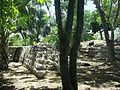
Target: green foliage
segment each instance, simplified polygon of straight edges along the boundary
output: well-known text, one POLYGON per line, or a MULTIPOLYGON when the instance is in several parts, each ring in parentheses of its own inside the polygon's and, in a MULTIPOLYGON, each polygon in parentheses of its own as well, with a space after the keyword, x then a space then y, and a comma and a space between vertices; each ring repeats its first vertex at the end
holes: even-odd
POLYGON ((93 34, 92 34, 88 32, 84 32, 83 36, 82 37, 82 41, 96 40, 94 39, 96 39, 93 34))
POLYGON ((29 37, 25 37, 22 41, 22 44, 23 46, 32 45, 34 44, 34 41, 31 42, 30 38, 29 37))
MULTIPOLYGON (((45 11, 45 10, 41 8, 42 6, 42 4, 38 4, 36 1, 36 0, 34 0, 34 1, 28 0, 22 1, 24 0, 20 1, 22 0, 14 0, 13 3, 14 6, 13 9, 16 14, 15 13, 15 18, 13 19, 14 21, 14 26, 10 26, 12 25, 9 26, 16 31, 13 32, 15 33, 17 32, 21 34, 22 38, 20 38, 23 40, 19 40, 21 39, 17 37, 18 36, 13 36, 16 38, 12 39, 11 38, 11 36, 9 40, 14 40, 12 42, 10 41, 11 42, 10 45, 28 45, 38 43, 40 41, 40 37, 43 36, 43 32, 47 29, 44 27, 49 26, 49 22, 48 22, 50 18, 49 17, 45 11), (18 40, 15 39, 18 38, 18 40), (39 7, 36 7, 37 6, 39 7), (22 41, 22 44, 21 42, 22 41)), ((41 2, 39 3, 49 2, 51 1, 49 0, 49 1, 47 0, 37 0, 37 1, 41 2)), ((13 33, 12 30, 11 33, 13 33)))
POLYGON ((47 3, 51 3, 51 0, 35 0, 38 2, 36 3, 42 4, 47 3))
POLYGON ((23 40, 22 36, 18 33, 14 34, 10 34, 12 35, 9 37, 9 45, 12 46, 23 46, 36 44, 35 43, 33 40, 32 43, 29 37, 25 37, 23 40))
POLYGON ((22 46, 23 42, 22 43, 22 39, 19 34, 16 34, 12 36, 9 38, 9 45, 12 46, 22 46))
POLYGON ((4 2, 0 1, 1 5, 0 4, 1 9, 0 7, 1 11, 1 13, 0 11, 1 15, 0 19, 1 25, 4 27, 1 29, 1 33, 3 31, 6 31, 8 35, 11 31, 15 31, 16 27, 15 29, 15 20, 14 20, 16 16, 17 13, 18 15, 18 12, 16 8, 12 2, 12 0, 4 0, 4 2), (4 28, 4 29, 3 30, 3 28, 4 28))
POLYGON ((41 4, 45 2, 47 0, 37 0, 37 2, 41 4))
POLYGON ((17 17, 20 19, 17 19, 17 23, 16 21, 17 27, 26 28, 27 28, 27 26, 28 16, 24 14, 21 14, 17 17))
POLYGON ((42 39, 43 42, 49 43, 56 46, 57 48, 59 44, 58 33, 58 31, 56 27, 54 27, 50 34, 50 35, 47 36, 42 39))
MULTIPOLYGON (((118 8, 119 7, 119 0, 101 0, 100 5, 101 5, 101 8, 103 10, 104 13, 103 13, 106 19, 106 23, 109 24, 109 26, 112 26, 113 27, 112 24, 114 25, 115 28, 117 26, 119 25, 119 18, 120 18, 119 12, 120 12, 120 10, 119 10, 120 8, 118 8), (115 20, 115 19, 117 19, 115 20), (118 14, 117 13, 118 13, 118 14), (115 22, 114 21, 115 21, 115 22), (113 23, 114 23, 114 24, 113 23)), ((100 21, 100 17, 97 15, 97 22, 101 23, 101 21, 100 21)))
POLYGON ((87 10, 85 10, 84 14, 85 12, 84 19, 84 29, 82 37, 82 41, 87 41, 91 40, 96 39, 91 31, 91 21, 97 20, 96 19, 95 15, 97 15, 96 12, 91 12, 87 10))

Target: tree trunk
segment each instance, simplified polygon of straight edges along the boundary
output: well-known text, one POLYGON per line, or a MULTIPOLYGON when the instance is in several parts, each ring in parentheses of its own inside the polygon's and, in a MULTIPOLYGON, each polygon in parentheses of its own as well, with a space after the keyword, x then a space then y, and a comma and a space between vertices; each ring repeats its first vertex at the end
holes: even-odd
POLYGON ((2 58, 1 56, 0 65, 0 69, 3 70, 7 70, 8 68, 8 62, 7 64, 8 59, 7 55, 5 51, 6 50, 1 50, 2 53, 1 54, 2 58))
POLYGON ((114 46, 114 42, 111 40, 110 39, 107 43, 106 41, 107 45, 108 55, 108 59, 110 62, 114 62, 115 60, 115 55, 114 46))
POLYGON ((107 45, 106 44, 107 48, 108 54, 107 52, 108 56, 108 60, 113 62, 114 60, 115 62, 115 57, 114 44, 114 40, 110 40, 109 34, 108 31, 108 27, 107 22, 105 17, 104 12, 101 8, 100 4, 98 0, 94 0, 94 2, 96 6, 96 7, 98 10, 99 14, 101 18, 102 23, 104 31, 106 43, 107 45))
POLYGON ((60 4, 60 0, 55 0, 55 8, 56 20, 58 27, 57 25, 58 29, 58 33, 60 42, 60 49, 59 47, 60 53, 60 70, 62 82, 63 90, 73 90, 73 88, 70 81, 69 68, 68 62, 69 48, 70 50, 69 43, 72 30, 73 21, 74 11, 75 0, 70 0, 68 6, 67 19, 66 23, 65 30, 63 30, 61 12, 60 4))
POLYGON ((60 69, 62 82, 63 90, 78 90, 77 83, 77 78, 76 65, 77 57, 77 53, 80 43, 80 41, 83 29, 84 15, 84 0, 77 0, 78 1, 77 4, 77 26, 74 37, 72 49, 71 49, 69 45, 71 44, 71 41, 70 41, 72 33, 73 33, 72 31, 73 21, 75 4, 76 0, 70 0, 69 1, 68 5, 68 9, 66 23, 65 30, 63 30, 62 22, 61 11, 60 4, 60 0, 55 0, 55 8, 56 20, 57 24, 60 43, 60 69), (70 65, 68 62, 68 56, 70 53, 70 65))
POLYGON ((101 32, 100 30, 100 39, 103 40, 102 30, 101 32))
MULTIPOLYGON (((1 21, 0 24, 0 69, 3 70, 4 70, 8 69, 8 62, 7 64, 8 60, 7 51, 6 52, 7 48, 8 41, 7 38, 7 33, 6 35, 7 31, 5 31, 4 24, 3 20, 4 21, 3 15, 3 11, 1 8, 1 16, 0 21, 1 21)), ((1 7, 2 9, 3 8, 3 4, 1 2, 1 7)))
POLYGON ((77 26, 74 36, 74 40, 73 45, 70 52, 70 77, 71 83, 73 87, 74 90, 78 90, 77 83, 77 68, 76 64, 77 62, 77 58, 78 54, 77 54, 80 44, 82 34, 83 30, 84 22, 84 0, 78 0, 77 7, 77 26))
POLYGON ((2 37, 1 39, 0 46, 0 68, 1 70, 5 70, 8 69, 8 58, 6 48, 7 48, 6 45, 5 41, 2 37))
POLYGON ((72 49, 70 55, 70 68, 69 66, 70 72, 70 77, 71 83, 74 89, 74 90, 78 90, 77 81, 77 64, 76 66, 77 60, 77 51, 76 51, 72 49))
POLYGON ((73 90, 71 85, 69 73, 68 60, 68 54, 66 52, 66 47, 64 45, 64 43, 60 45, 60 71, 62 82, 63 90, 73 90))

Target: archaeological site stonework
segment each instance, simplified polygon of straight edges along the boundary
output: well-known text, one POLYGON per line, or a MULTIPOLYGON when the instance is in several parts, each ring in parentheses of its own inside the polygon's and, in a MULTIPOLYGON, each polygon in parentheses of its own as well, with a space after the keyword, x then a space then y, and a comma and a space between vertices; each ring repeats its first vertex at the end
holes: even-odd
MULTIPOLYGON (((9 61, 18 62, 18 61, 20 62, 26 67, 38 78, 40 78, 40 79, 45 77, 47 70, 51 70, 56 71, 59 73, 59 52, 55 49, 56 48, 48 44, 43 43, 39 43, 39 44, 32 46, 25 46, 21 47, 9 46, 8 51, 9 61)), ((96 43, 92 46, 88 46, 84 47, 86 45, 82 44, 81 47, 82 45, 81 49, 78 54, 79 54, 78 58, 77 65, 81 65, 85 64, 80 62, 81 60, 84 61, 84 60, 86 61, 95 60, 93 61, 102 60, 106 60, 107 58, 107 51, 105 46, 105 42, 104 42, 100 43, 101 44, 96 43)), ((116 43, 115 47, 115 51, 117 59, 120 60, 120 45, 117 45, 116 43)), ((86 63, 86 65, 87 65, 89 66, 90 65, 86 63)))
POLYGON ((59 66, 58 61, 58 54, 59 54, 57 50, 52 46, 47 44, 42 43, 37 45, 31 46, 15 47, 13 46, 9 47, 8 50, 9 61, 18 62, 18 61, 20 62, 32 72, 36 77, 42 79, 40 78, 44 78, 45 75, 47 71, 47 70, 51 70, 58 71, 59 66))

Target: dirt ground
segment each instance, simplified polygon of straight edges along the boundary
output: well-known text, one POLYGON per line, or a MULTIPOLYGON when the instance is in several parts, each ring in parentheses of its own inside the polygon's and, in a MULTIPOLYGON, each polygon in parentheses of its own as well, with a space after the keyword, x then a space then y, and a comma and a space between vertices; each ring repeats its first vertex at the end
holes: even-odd
MULTIPOLYGON (((47 71, 47 74, 44 79, 39 79, 39 80, 24 67, 21 63, 17 63, 11 62, 9 65, 9 70, 7 71, 2 72, 3 74, 3 78, 1 78, 2 83, 2 87, 1 85, 0 90, 61 90, 61 83, 60 76, 57 75, 55 71, 47 71)), ((81 61, 81 65, 79 70, 78 68, 78 90, 120 90, 120 85, 119 81, 120 79, 117 78, 117 75, 116 77, 114 76, 110 66, 106 65, 98 66, 102 64, 102 62, 90 61, 81 61), (89 64, 87 65, 89 66, 85 66, 85 63, 89 64)))

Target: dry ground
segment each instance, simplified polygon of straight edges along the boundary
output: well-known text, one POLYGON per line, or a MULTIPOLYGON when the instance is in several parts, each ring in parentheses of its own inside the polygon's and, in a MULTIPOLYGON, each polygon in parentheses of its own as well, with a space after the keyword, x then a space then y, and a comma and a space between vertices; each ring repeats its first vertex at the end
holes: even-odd
MULTIPOLYGON (((59 76, 57 76, 55 71, 46 71, 48 72, 45 78, 40 80, 39 80, 24 67, 21 63, 17 63, 11 62, 9 65, 9 70, 4 72, 3 73, 3 78, 5 78, 0 80, 4 82, 3 87, 0 88, 0 90, 62 90, 60 89, 61 85, 61 81, 59 76)), ((82 73, 78 75, 78 82, 79 89, 77 90, 120 90, 120 83, 117 82, 115 78, 111 78, 113 77, 110 67, 105 65, 101 66, 98 66, 102 64, 102 62, 90 61, 81 61, 81 65, 80 68, 82 68, 77 71, 80 73, 82 73), (91 65, 89 66, 84 66, 84 63, 87 63, 91 65)))

